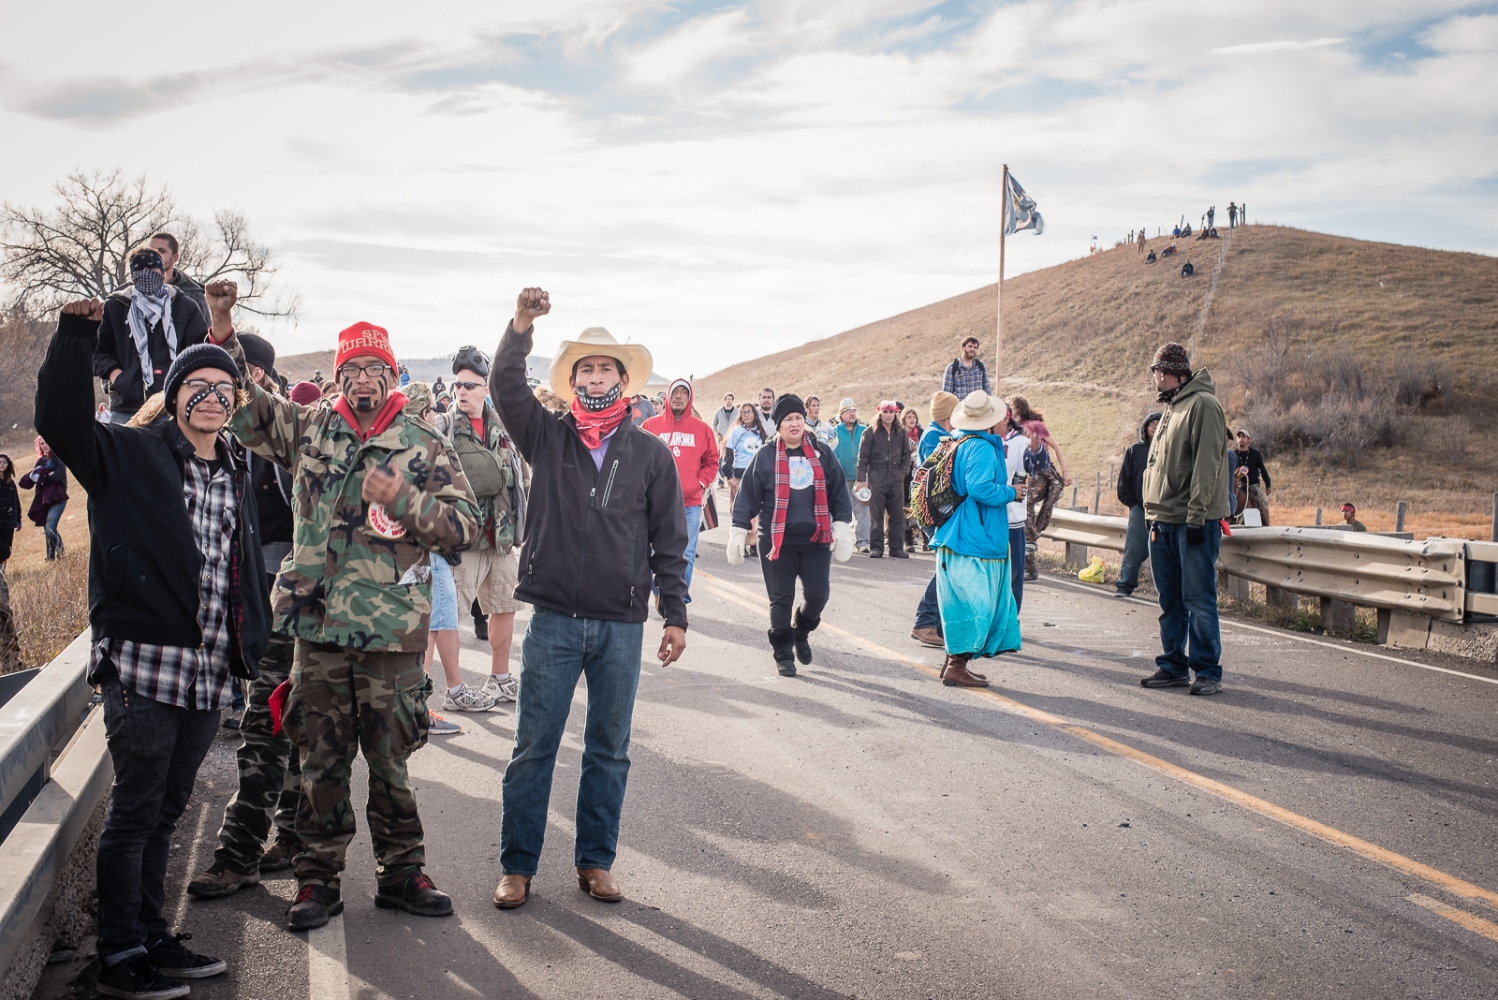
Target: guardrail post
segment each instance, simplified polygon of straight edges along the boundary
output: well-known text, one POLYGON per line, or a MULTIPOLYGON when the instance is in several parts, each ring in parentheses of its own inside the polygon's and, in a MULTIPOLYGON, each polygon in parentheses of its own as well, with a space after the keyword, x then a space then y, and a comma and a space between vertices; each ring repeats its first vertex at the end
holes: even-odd
POLYGON ((1297 594, 1276 586, 1266 585, 1266 605, 1292 611, 1298 609, 1299 599, 1297 594))
POLYGON ((1065 545, 1065 561, 1068 566, 1086 567, 1089 562, 1088 546, 1067 541, 1065 545))
POLYGON ((1250 582, 1245 578, 1225 573, 1222 577, 1224 582, 1224 589, 1229 597, 1240 602, 1247 602, 1250 598, 1250 582))
POLYGON ((1355 623, 1355 605, 1330 598, 1322 597, 1320 601, 1321 625, 1328 632, 1346 633, 1351 631, 1355 623))
POLYGON ((1405 501, 1398 501, 1396 507, 1396 519, 1395 532, 1404 532, 1407 510, 1407 505, 1405 501))

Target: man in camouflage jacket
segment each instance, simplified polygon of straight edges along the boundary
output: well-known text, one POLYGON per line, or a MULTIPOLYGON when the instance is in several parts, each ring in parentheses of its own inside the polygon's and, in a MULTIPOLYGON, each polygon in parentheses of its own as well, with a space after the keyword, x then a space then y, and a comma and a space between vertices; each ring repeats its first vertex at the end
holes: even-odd
MULTIPOLYGON (((342 910, 340 875, 355 825, 350 799, 350 769, 356 746, 361 748, 369 768, 368 821, 378 864, 376 905, 430 916, 451 914, 451 900, 424 875, 423 831, 407 772, 407 756, 425 743, 430 719, 426 702, 430 687, 423 663, 430 613, 430 551, 455 552, 474 543, 479 529, 478 508, 464 474, 441 437, 427 425, 404 416, 395 360, 384 329, 360 322, 340 332, 335 364, 339 401, 331 407, 304 407, 252 385, 249 405, 237 411, 229 428, 245 446, 292 471, 293 542, 272 594, 273 622, 297 642, 283 722, 293 745, 300 749, 304 796, 295 827, 306 848, 294 862, 300 889, 286 916, 291 929, 318 927, 342 910)), ((212 310, 233 305, 210 299, 212 310)))

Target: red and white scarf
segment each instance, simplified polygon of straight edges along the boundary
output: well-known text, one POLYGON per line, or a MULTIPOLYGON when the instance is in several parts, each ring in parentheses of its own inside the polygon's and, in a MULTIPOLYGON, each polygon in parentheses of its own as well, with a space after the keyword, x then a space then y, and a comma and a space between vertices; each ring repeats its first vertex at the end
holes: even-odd
MULTIPOLYGON (((767 558, 772 561, 777 560, 781 551, 787 520, 791 489, 788 451, 784 440, 777 436, 775 467, 775 507, 771 524, 771 550, 767 558)), ((803 437, 801 448, 813 471, 815 496, 814 503, 815 529, 810 540, 813 544, 830 544, 833 539, 825 476, 814 439, 811 434, 803 437)))
POLYGON ((591 411, 585 408, 574 395, 570 410, 575 419, 578 433, 586 447, 591 451, 600 448, 604 436, 615 431, 629 416, 629 402, 622 397, 613 404, 601 410, 591 411))

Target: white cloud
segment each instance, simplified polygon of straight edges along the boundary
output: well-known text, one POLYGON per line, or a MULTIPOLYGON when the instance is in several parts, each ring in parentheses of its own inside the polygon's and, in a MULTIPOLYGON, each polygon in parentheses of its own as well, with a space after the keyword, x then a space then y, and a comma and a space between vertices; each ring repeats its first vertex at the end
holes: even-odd
POLYGON ((1288 40, 1263 42, 1216 48, 1210 50, 1213 55, 1246 55, 1326 48, 1343 45, 1348 39, 1339 37, 1301 41, 1288 40))

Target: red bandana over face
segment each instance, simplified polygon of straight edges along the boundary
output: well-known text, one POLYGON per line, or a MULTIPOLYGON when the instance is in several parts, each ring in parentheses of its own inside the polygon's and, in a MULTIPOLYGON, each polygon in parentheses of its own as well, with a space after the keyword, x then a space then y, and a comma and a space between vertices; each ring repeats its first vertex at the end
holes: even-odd
POLYGON ((569 409, 575 420, 578 433, 588 450, 595 450, 601 446, 603 437, 612 432, 630 415, 628 401, 621 397, 612 404, 601 410, 587 410, 575 395, 569 409))

